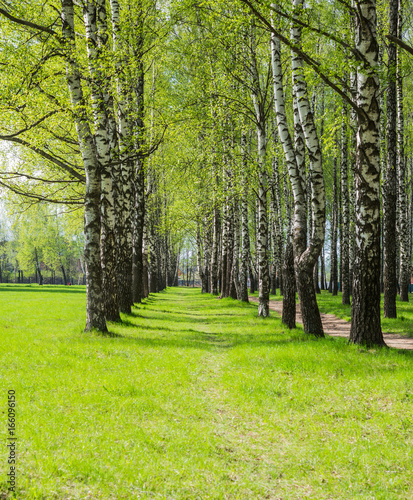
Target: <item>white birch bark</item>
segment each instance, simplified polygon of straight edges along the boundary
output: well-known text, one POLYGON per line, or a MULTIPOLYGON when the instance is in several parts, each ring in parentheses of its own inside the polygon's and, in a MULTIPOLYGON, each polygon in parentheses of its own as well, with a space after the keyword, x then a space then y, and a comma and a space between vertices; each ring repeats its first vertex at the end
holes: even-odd
POLYGON ((377 72, 378 52, 376 29, 376 0, 366 0, 357 3, 358 15, 356 19, 356 47, 366 62, 359 65, 357 75, 357 103, 361 110, 358 114, 357 147, 357 159, 355 173, 355 189, 356 193, 355 206, 356 225, 352 312, 350 342, 358 344, 373 345, 384 345, 380 317, 380 150, 379 133, 380 119, 379 96, 379 80, 377 72))
POLYGON ((86 114, 86 105, 83 93, 79 69, 76 60, 76 47, 73 0, 61 0, 63 26, 62 31, 63 37, 66 42, 67 58, 66 76, 74 112, 76 129, 86 176, 85 203, 85 253, 87 300, 87 311, 86 332, 95 328, 103 332, 107 331, 102 292, 102 274, 100 258, 100 231, 101 227, 100 212, 101 181, 94 142, 86 114))
MULTIPOLYGON (((102 60, 98 40, 97 9, 95 3, 89 0, 84 5, 83 13, 86 31, 87 52, 91 79, 91 94, 95 127, 94 137, 96 146, 98 167, 101 174, 101 249, 102 283, 106 319, 110 321, 120 321, 116 271, 116 261, 117 257, 115 235, 115 219, 113 189, 111 173, 111 160, 110 141, 107 128, 108 117, 106 104, 109 100, 107 94, 109 90, 105 81, 106 76, 102 67, 102 60)), ((105 36, 106 28, 106 19, 103 0, 99 0, 100 41, 105 36)))
POLYGON ((350 304, 349 267, 349 232, 350 228, 349 205, 348 178, 348 144, 347 121, 347 105, 343 101, 342 117, 341 140, 341 187, 343 212, 342 210, 343 217, 342 222, 343 226, 342 241, 342 259, 341 263, 342 275, 342 282, 341 286, 342 296, 342 305, 350 304))
MULTIPOLYGON (((279 171, 278 151, 276 151, 276 161, 274 165, 273 175, 274 175, 275 198, 276 222, 276 244, 277 248, 276 253, 276 260, 278 281, 279 281, 280 294, 283 295, 283 268, 282 264, 283 260, 284 233, 282 212, 281 193, 281 187, 279 171)), ((278 132, 277 134, 277 144, 278 142, 278 132)))
MULTIPOLYGON (((322 246, 325 236, 320 234, 320 227, 324 232, 324 186, 322 182, 322 170, 320 179, 321 162, 317 163, 317 142, 311 143, 312 149, 309 148, 310 159, 316 172, 314 187, 321 189, 321 193, 317 192, 313 199, 313 210, 317 219, 314 224, 313 239, 308 248, 306 242, 306 204, 304 175, 300 170, 296 160, 295 152, 287 123, 282 77, 281 56, 281 49, 279 40, 275 36, 271 36, 274 95, 275 106, 279 136, 283 148, 290 179, 294 198, 294 228, 293 232, 294 262, 297 282, 297 286, 305 331, 316 336, 324 336, 323 329, 313 286, 313 268, 322 246)), ((294 76, 294 85, 297 99, 303 98, 302 110, 300 116, 303 127, 310 128, 311 120, 305 114, 310 112, 306 98, 305 85, 302 81, 299 69, 301 62, 294 57, 293 65, 295 69, 294 76)), ((314 133, 310 130, 311 134, 307 131, 307 135, 312 138, 314 133)))
MULTIPOLYGON (((132 270, 132 294, 133 302, 140 302, 143 297, 143 232, 145 208, 145 180, 144 163, 143 156, 135 160, 133 221, 132 270)), ((135 53, 135 63, 137 67, 137 72, 135 86, 136 114, 134 136, 135 134, 135 152, 142 153, 145 134, 144 114, 145 112, 144 97, 145 76, 143 64, 144 37, 143 13, 141 3, 140 6, 135 53)), ((167 269, 164 275, 167 276, 167 269)), ((153 76, 153 86, 155 82, 153 76)))
POLYGON ((218 295, 218 279, 219 271, 218 266, 219 244, 220 220, 220 215, 218 207, 214 205, 213 222, 213 237, 211 257, 211 276, 210 280, 211 284, 211 293, 214 295, 218 295))
POLYGON ((241 205, 241 227, 242 225, 241 234, 241 261, 240 284, 240 300, 244 302, 248 302, 248 273, 250 258, 250 245, 248 221, 248 190, 247 167, 247 152, 246 135, 244 130, 241 135, 241 151, 243 162, 242 194, 241 205))
MULTIPOLYGON (((384 317, 397 318, 396 298, 397 294, 396 269, 397 252, 395 243, 397 236, 396 226, 397 182, 397 104, 396 81, 396 45, 390 41, 388 51, 387 100, 387 164, 384 188, 384 270, 384 290, 383 309, 384 317)), ((390 0, 389 17, 389 29, 391 34, 397 36, 398 0, 390 0)))
POLYGON ((252 83, 251 87, 252 97, 254 107, 257 132, 258 144, 259 179, 258 200, 258 231, 257 246, 259 281, 259 298, 258 315, 264 317, 269 316, 269 280, 268 257, 267 249, 268 243, 267 197, 268 185, 266 160, 267 152, 267 138, 265 108, 265 93, 261 87, 259 77, 256 49, 254 26, 252 26, 251 47, 251 67, 252 83))
POLYGON ((117 225, 118 237, 118 272, 119 304, 121 312, 131 313, 132 295, 132 206, 133 182, 133 163, 130 158, 133 146, 131 125, 129 121, 129 115, 130 99, 128 95, 131 84, 130 79, 126 77, 128 64, 126 54, 126 49, 122 43, 120 15, 120 6, 118 0, 110 0, 113 35, 113 51, 122 58, 117 63, 117 71, 119 126, 118 130, 119 138, 119 151, 121 163, 119 185, 121 207, 121 211, 118 215, 117 225))
MULTIPOLYGON (((303 62, 300 56, 292 52, 292 64, 293 86, 294 95, 296 100, 309 157, 311 173, 311 183, 312 189, 308 196, 312 196, 312 228, 311 243, 309 247, 310 260, 315 264, 324 242, 325 228, 325 196, 321 149, 318 138, 313 114, 308 97, 307 88, 303 70, 303 62)), ((293 25, 291 31, 291 38, 293 43, 299 47, 301 44, 301 30, 298 26, 293 25)), ((294 8, 300 10, 303 5, 303 0, 293 0, 293 4, 294 8)))
MULTIPOLYGON (((411 245, 411 236, 408 229, 408 209, 406 197, 406 166, 404 146, 404 117, 403 94, 403 80, 401 64, 401 49, 398 47, 397 54, 397 147, 398 153, 397 157, 398 165, 398 179, 399 183, 398 187, 399 197, 399 225, 400 259, 400 300, 404 302, 409 302, 410 271, 409 258, 409 249, 411 245)), ((399 39, 403 39, 402 27, 402 9, 400 4, 398 20, 398 35, 399 39)))
POLYGON ((235 290, 231 290, 230 294, 233 298, 237 298, 237 300, 241 300, 241 291, 239 275, 240 273, 239 258, 240 260, 240 224, 239 205, 239 201, 237 196, 234 200, 233 213, 233 234, 234 232, 232 267, 230 283, 231 281, 231 287, 235 287, 235 290))

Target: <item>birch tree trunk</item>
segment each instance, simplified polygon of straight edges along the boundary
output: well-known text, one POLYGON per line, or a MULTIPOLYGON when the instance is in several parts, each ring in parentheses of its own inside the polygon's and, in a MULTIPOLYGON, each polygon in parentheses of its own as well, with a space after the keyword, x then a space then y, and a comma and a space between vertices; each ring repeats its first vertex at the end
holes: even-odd
POLYGON ((211 293, 214 295, 218 295, 218 265, 219 245, 220 221, 220 217, 219 210, 217 206, 214 207, 213 224, 213 239, 211 257, 211 293))
POLYGON ((349 228, 350 224, 349 213, 348 173, 348 146, 347 123, 347 106, 345 102, 343 102, 341 136, 341 181, 342 203, 342 249, 341 272, 342 277, 341 281, 342 301, 342 305, 350 304, 349 269, 349 228))
MULTIPOLYGON (((228 213, 229 209, 228 204, 226 199, 223 209, 222 224, 222 237, 221 260, 221 278, 220 282, 221 288, 221 298, 227 297, 227 280, 228 242, 228 219, 229 215, 228 213)), ((225 179, 223 184, 226 185, 225 179)))
POLYGON ((202 293, 208 293, 210 290, 210 272, 211 250, 211 218, 209 213, 204 219, 204 245, 203 243, 204 253, 203 263, 204 271, 204 280, 202 283, 202 293))
POLYGON ((320 266, 320 270, 321 290, 325 290, 325 264, 324 253, 324 249, 322 249, 320 257, 321 262, 320 266))
MULTIPOLYGON (((356 243, 355 234, 356 221, 355 208, 355 184, 357 156, 357 114, 352 107, 350 116, 351 124, 350 134, 351 140, 350 150, 352 151, 350 158, 350 164, 349 175, 350 173, 349 186, 350 214, 350 245, 349 252, 350 256, 349 277, 350 295, 353 295, 354 270, 355 250, 356 243)), ((353 102, 357 102, 357 72, 352 72, 350 75, 350 85, 353 102)))
POLYGON ((117 256, 115 234, 115 219, 113 189, 111 170, 111 161, 110 140, 107 127, 108 117, 106 105, 109 99, 105 94, 109 92, 102 69, 102 57, 100 53, 104 41, 107 37, 107 27, 105 6, 103 0, 99 0, 99 12, 94 2, 87 1, 84 6, 83 12, 86 31, 87 50, 91 80, 91 93, 95 127, 94 140, 96 147, 98 167, 101 174, 101 251, 102 281, 105 315, 108 321, 120 321, 116 271, 116 262, 117 256), (98 12, 99 14, 99 37, 100 45, 98 42, 98 12))
POLYGON ((113 51, 124 59, 117 63, 118 81, 119 145, 121 163, 120 174, 121 186, 118 188, 121 194, 120 199, 122 205, 117 222, 118 248, 118 291, 120 312, 131 313, 132 295, 132 204, 133 182, 133 163, 131 159, 132 135, 131 125, 128 118, 130 102, 127 87, 132 83, 127 81, 127 62, 125 56, 125 51, 121 41, 120 8, 118 0, 110 0, 113 30, 113 51))
POLYGON ((63 37, 66 42, 67 54, 67 61, 66 76, 73 107, 77 134, 86 176, 85 199, 85 252, 87 303, 87 316, 85 332, 95 328, 103 332, 107 332, 102 291, 102 273, 100 257, 100 232, 101 228, 100 211, 101 181, 94 140, 89 125, 86 112, 86 105, 81 84, 80 72, 76 60, 76 48, 73 0, 62 0, 62 31, 63 37))
POLYGON ((248 297, 248 272, 251 258, 250 251, 250 245, 248 221, 248 193, 246 151, 246 138, 245 133, 242 133, 241 138, 241 147, 243 162, 242 197, 241 202, 241 227, 242 225, 241 234, 241 261, 240 284, 240 300, 243 302, 249 302, 248 297))
POLYGON ((138 160, 136 163, 135 174, 135 198, 134 219, 133 242, 133 301, 136 303, 140 303, 145 296, 144 287, 144 265, 143 246, 145 215, 145 184, 144 165, 143 160, 138 160))
POLYGON ((296 328, 296 284, 295 279, 291 279, 294 275, 294 264, 293 245, 290 236, 288 236, 285 253, 283 272, 284 272, 284 290, 283 301, 282 322, 290 329, 296 328))
POLYGON ((231 280, 231 285, 230 296, 239 300, 241 300, 241 290, 239 277, 240 273, 239 259, 240 249, 240 225, 239 206, 239 202, 236 196, 234 200, 233 214, 234 238, 233 253, 231 275, 230 282, 231 280))
MULTIPOLYGON (((304 76, 302 59, 297 55, 292 53, 293 92, 296 99, 309 157, 311 173, 311 181, 312 213, 312 220, 313 224, 311 240, 307 248, 305 240, 305 233, 294 239, 294 255, 298 294, 305 331, 321 338, 324 334, 314 288, 313 269, 324 242, 325 222, 325 198, 321 151, 313 116, 308 98, 306 82, 304 76)), ((293 193, 296 206, 296 220, 306 219, 305 198, 301 203, 300 197, 293 193)), ((291 29, 291 40, 297 46, 301 46, 301 29, 294 24, 291 29)), ((294 9, 302 9, 303 0, 293 0, 294 9)), ((298 195, 297 182, 292 183, 294 188, 298 195)), ((292 174, 296 173, 293 168, 292 174)), ((296 227, 294 233, 298 232, 296 227)))
MULTIPOLYGON (((396 269, 396 196, 397 174, 397 105, 396 82, 396 45, 390 41, 388 51, 387 101, 387 165, 385 182, 384 187, 385 192, 384 201, 384 294, 383 308, 384 317, 393 318, 397 318, 396 299, 397 292, 396 269)), ((392 35, 397 36, 398 4, 398 0, 390 0, 389 29, 392 35)))
MULTIPOLYGON (((276 294, 277 268, 276 263, 277 259, 276 230, 275 186, 274 173, 271 174, 269 181, 270 200, 269 219, 269 240, 271 244, 270 251, 271 258, 270 269, 270 293, 275 296, 276 294)), ((273 157, 272 162, 272 169, 274 170, 275 157, 273 157)))
MULTIPOLYGON (((273 75, 274 95, 275 108, 278 128, 278 135, 283 149, 286 162, 285 162, 291 182, 294 196, 294 229, 293 234, 294 264, 299 255, 306 248, 306 231, 307 225, 306 208, 305 185, 303 181, 303 175, 298 166, 297 158, 288 128, 285 107, 284 95, 282 78, 281 57, 281 49, 279 40, 273 35, 271 37, 271 48, 273 75)), ((283 313, 287 319, 294 317, 295 324, 295 291, 294 294, 294 301, 291 300, 292 293, 288 293, 292 290, 291 275, 288 275, 288 270, 292 271, 287 259, 289 257, 287 248, 286 248, 284 264, 284 280, 283 313)), ((285 173, 284 182, 284 196, 288 221, 288 232, 292 226, 289 205, 288 185, 285 173)), ((288 320, 289 325, 293 325, 292 320, 288 320)), ((304 163, 301 162, 301 169, 304 163)))
MULTIPOLYGON (((146 209, 144 212, 143 241, 142 243, 143 249, 142 259, 143 265, 143 297, 145 298, 149 296, 149 260, 148 256, 149 252, 149 247, 148 224, 148 213, 146 209)), ((144 201, 146 207, 147 198, 147 194, 145 193, 144 201)), ((179 254, 178 257, 179 260, 179 254)))
MULTIPOLYGON (((145 208, 145 183, 144 162, 142 157, 137 159, 135 165, 134 188, 133 229, 132 264, 132 298, 133 302, 140 303, 144 295, 143 260, 143 239, 145 208)), ((135 51, 135 58, 138 68, 135 90, 136 100, 135 146, 137 152, 142 152, 143 147, 145 130, 144 119, 144 93, 145 79, 143 63, 143 47, 144 41, 143 36, 143 14, 140 10, 139 17, 137 45, 135 51)))
POLYGON ((227 222, 228 226, 227 235, 227 256, 226 279, 226 296, 229 297, 236 298, 235 286, 232 281, 232 274, 234 243, 235 237, 234 214, 234 204, 232 198, 233 193, 232 190, 232 185, 230 180, 229 187, 229 193, 231 193, 228 199, 228 213, 227 222))
POLYGON ((266 164, 267 136, 266 132, 265 93, 261 87, 260 83, 256 53, 254 26, 252 27, 251 50, 252 99, 254 106, 257 131, 258 145, 259 178, 258 199, 258 231, 257 246, 258 264, 259 296, 258 315, 264 317, 269 316, 269 280, 268 257, 267 251, 268 239, 267 200, 268 182, 266 164))
MULTIPOLYGON (((404 149, 404 121, 403 98, 403 80, 401 64, 401 51, 398 47, 397 54, 397 130, 398 160, 399 202, 399 230, 400 252, 400 300, 404 302, 409 302, 410 271, 409 249, 411 245, 411 234, 409 234, 408 215, 408 209, 406 197, 406 165, 404 149)), ((400 4, 398 20, 398 37, 402 40, 402 9, 400 4)), ((391 0, 397 3, 399 0, 391 0)))
POLYGON ((200 223, 198 219, 197 223, 196 236, 197 261, 198 271, 200 277, 201 283, 201 290, 203 294, 206 288, 205 283, 205 278, 206 276, 204 270, 202 255, 202 244, 200 228, 200 223))
POLYGON ((287 234, 287 241, 284 255, 283 266, 283 284, 284 288, 283 299, 283 307, 282 322, 290 329, 295 328, 296 324, 296 290, 297 290, 294 265, 293 232, 290 202, 290 191, 288 183, 286 166, 284 172, 284 195, 287 224, 286 230, 287 234))
MULTIPOLYGON (((279 283, 280 293, 283 296, 284 284, 284 273, 282 269, 283 256, 284 236, 284 227, 282 214, 281 191, 281 186, 279 173, 279 169, 278 156, 277 161, 275 166, 274 175, 275 192, 276 206, 276 242, 277 248, 276 257, 277 275, 279 283)), ((278 140, 278 132, 277 134, 277 142, 278 140)))
POLYGON ((336 154, 333 160, 333 194, 331 224, 331 250, 330 254, 331 258, 330 281, 330 291, 334 297, 338 292, 338 279, 337 246, 337 227, 338 211, 337 188, 337 159, 336 154))
MULTIPOLYGON (((36 273, 38 276, 39 285, 42 286, 43 284, 43 276, 41 272, 41 269, 39 260, 38 256, 37 247, 34 248, 35 260, 34 258, 35 262, 36 273)), ((19 272, 19 283, 20 281, 20 270, 19 272)))
POLYGON ((357 147, 357 158, 355 172, 355 211, 356 223, 352 311, 350 339, 350 343, 381 346, 385 345, 382 334, 380 316, 380 158, 379 129, 380 125, 379 90, 379 79, 377 74, 378 48, 376 32, 376 0, 365 0, 358 4, 358 16, 356 16, 356 47, 366 62, 359 65, 357 76, 357 103, 361 110, 358 114, 357 147))
MULTIPOLYGON (((319 250, 313 246, 312 242, 307 249, 307 217, 305 189, 305 174, 301 171, 297 162, 296 155, 288 128, 285 107, 284 94, 282 80, 281 55, 280 41, 275 37, 271 36, 274 97, 279 137, 283 148, 294 197, 294 228, 293 232, 294 266, 296 275, 297 285, 305 332, 317 336, 324 336, 313 283, 313 269, 315 261, 318 256, 319 250)), ((294 97, 299 98, 301 92, 294 97)), ((284 287, 288 287, 285 282, 284 287)), ((295 64, 300 63, 296 60, 295 64)))

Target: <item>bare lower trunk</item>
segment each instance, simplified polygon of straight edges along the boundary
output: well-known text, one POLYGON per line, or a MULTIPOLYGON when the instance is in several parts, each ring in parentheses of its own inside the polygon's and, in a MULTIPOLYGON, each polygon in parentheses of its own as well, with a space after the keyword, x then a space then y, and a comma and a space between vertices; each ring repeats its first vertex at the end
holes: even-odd
POLYGON ((234 201, 234 239, 233 254, 231 276, 231 287, 230 296, 239 300, 241 300, 241 290, 239 277, 240 271, 239 261, 240 235, 240 226, 239 207, 239 203, 237 197, 234 201))
POLYGON ((290 329, 296 328, 296 283, 294 269, 294 263, 293 246, 289 237, 286 245, 283 270, 284 288, 283 301, 282 322, 290 329))
POLYGON ((313 273, 314 285, 315 290, 316 294, 321 294, 321 292, 319 282, 319 263, 317 258, 317 262, 315 264, 313 273))
MULTIPOLYGON (((259 302, 258 315, 264 317, 269 316, 269 276, 268 263, 267 246, 268 232, 267 209, 267 178, 265 170, 265 153, 261 152, 260 155, 263 162, 261 166, 259 180, 259 220, 258 241, 259 245, 257 250, 259 258, 259 302)), ((266 147, 262 145, 265 138, 261 137, 259 141, 260 147, 262 149, 266 147)))
MULTIPOLYGON (((318 336, 324 336, 323 329, 316 299, 313 278, 313 269, 324 242, 325 213, 324 186, 321 161, 321 152, 315 128, 313 116, 308 99, 302 61, 298 56, 293 54, 292 61, 294 96, 296 100, 311 163, 312 177, 312 205, 313 231, 310 243, 307 248, 306 221, 307 215, 305 189, 305 175, 301 167, 297 163, 296 157, 287 125, 282 80, 280 44, 276 38, 272 36, 272 60, 275 102, 279 135, 284 151, 291 181, 294 197, 295 211, 293 241, 296 279, 305 332, 318 336)), ((297 26, 293 26, 291 33, 294 44, 301 45, 301 32, 297 26)), ((293 3, 296 8, 300 8, 302 2, 298 0, 293 3)))
POLYGON ((211 293, 214 295, 218 295, 218 258, 219 246, 218 244, 220 227, 219 220, 219 211, 217 207, 214 207, 213 226, 213 239, 211 259, 211 293))
POLYGON ((342 203, 342 259, 340 264, 341 268, 341 280, 342 302, 343 305, 350 304, 349 270, 349 232, 350 228, 349 207, 348 180, 348 151, 347 128, 347 108, 345 103, 343 101, 342 121, 341 144, 341 181, 342 203))
POLYGON ((220 282, 221 288, 221 298, 227 297, 227 282, 228 248, 228 208, 227 204, 224 204, 222 223, 222 238, 221 261, 221 278, 220 282))
POLYGON ((323 248, 320 257, 321 262, 320 269, 320 270, 321 290, 325 290, 325 264, 324 253, 323 248))
MULTIPOLYGON (((145 212, 144 217, 143 236, 143 240, 142 244, 143 248, 142 258, 143 268, 143 297, 145 298, 149 296, 149 263, 148 254, 149 250, 148 231, 148 217, 146 209, 145 212)), ((146 202, 146 197, 145 200, 146 202)))
MULTIPOLYGON (((128 91, 131 82, 125 80, 128 73, 125 69, 128 61, 124 61, 122 66, 118 63, 117 68, 118 106, 119 122, 119 152, 121 162, 119 184, 116 188, 120 194, 119 200, 120 206, 117 223, 118 255, 118 265, 117 269, 118 280, 119 307, 121 312, 131 313, 132 297, 132 214, 133 182, 133 163, 130 157, 132 153, 131 148, 133 143, 131 124, 129 120, 130 107, 128 91)), ((121 24, 119 4, 118 0, 110 0, 113 30, 113 44, 115 52, 122 50, 121 24)))
POLYGON ((67 43, 68 50, 66 75, 74 111, 75 121, 79 144, 86 175, 85 204, 85 253, 87 300, 87 317, 85 330, 87 331, 95 328, 103 332, 107 332, 102 291, 102 274, 100 258, 100 232, 101 228, 100 209, 101 181, 94 140, 90 129, 86 112, 86 105, 82 89, 79 69, 73 53, 75 49, 75 38, 74 21, 73 0, 62 0, 63 37, 67 43))
MULTIPOLYGON (((397 195, 396 191, 397 181, 397 106, 396 83, 396 45, 390 41, 388 52, 387 105, 387 165, 384 189, 385 192, 384 201, 384 292, 383 309, 384 317, 393 318, 397 318, 396 299, 397 291, 396 268, 396 252, 397 248, 395 244, 396 240, 396 205, 397 195)), ((389 28, 391 34, 397 36, 398 0, 390 0, 390 21, 389 28)))
MULTIPOLYGON (((36 271, 38 279, 38 283, 39 285, 43 285, 43 276, 41 272, 41 269, 36 246, 34 250, 35 254, 35 261, 36 271)), ((20 270, 19 272, 19 283, 20 281, 20 270)))
POLYGON ((143 239, 145 212, 145 182, 143 161, 139 160, 136 165, 135 176, 135 198, 134 221, 133 244, 133 301, 136 303, 140 303, 145 294, 144 293, 144 278, 143 274, 144 270, 143 257, 143 239))
MULTIPOLYGON (((276 247, 277 245, 276 257, 277 275, 279 283, 278 283, 280 290, 280 294, 283 295, 283 275, 282 268, 283 256, 284 234, 284 227, 282 211, 281 196, 281 185, 278 167, 278 160, 274 172, 274 178, 276 197, 276 247)), ((286 211, 287 209, 287 204, 286 205, 286 211)))
POLYGON ((333 165, 333 199, 332 210, 331 233, 331 260, 330 283, 330 291, 334 297, 338 292, 338 270, 337 247, 337 226, 338 212, 337 189, 337 160, 334 156, 333 165))
POLYGON ((261 87, 258 70, 254 27, 253 26, 251 49, 252 98, 254 106, 257 129, 258 147, 259 178, 258 199, 258 228, 257 249, 259 280, 259 298, 258 315, 264 317, 269 316, 269 276, 267 247, 268 243, 267 197, 268 184, 266 162, 267 136, 266 132, 265 93, 261 87))
POLYGON ((357 104, 362 110, 358 115, 357 150, 357 160, 355 172, 355 187, 356 193, 355 208, 356 224, 352 311, 350 339, 350 343, 381 346, 385 345, 381 329, 380 312, 380 176, 379 124, 380 112, 378 97, 379 91, 379 81, 377 73, 378 49, 376 33, 376 7, 375 0, 367 0, 359 5, 359 16, 356 20, 356 45, 366 62, 359 66, 357 77, 357 104))
MULTIPOLYGON (((250 258, 250 245, 248 221, 248 191, 247 176, 244 172, 243 183, 243 189, 241 205, 241 223, 242 227, 241 232, 241 245, 242 249, 241 260, 240 293, 240 300, 244 302, 248 302, 248 274, 250 258)), ((244 169, 246 172, 246 139, 243 133, 241 140, 241 144, 244 163, 244 169)))
POLYGON ((204 269, 202 255, 202 246, 200 228, 200 223, 198 219, 197 223, 196 238, 197 260, 198 272, 200 277, 201 283, 201 287, 202 293, 204 293, 206 288, 205 280, 206 276, 204 269))
POLYGON ((106 13, 101 0, 99 4, 100 35, 98 43, 97 9, 95 3, 87 1, 84 7, 84 19, 86 31, 88 62, 91 80, 91 92, 95 129, 95 139, 98 167, 101 174, 101 250, 102 282, 105 316, 108 321, 120 321, 117 283, 116 278, 116 261, 117 257, 115 235, 115 220, 113 186, 111 171, 111 153, 110 148, 111 144, 107 126, 109 117, 106 105, 108 101, 107 94, 109 90, 102 76, 102 42, 106 37, 106 13))
POLYGON ((210 214, 204 218, 204 236, 203 240, 204 242, 203 246, 204 252, 203 265, 204 275, 204 279, 202 282, 202 293, 208 293, 210 290, 210 272, 211 250, 211 221, 210 214))
MULTIPOLYGON (((399 206, 399 231, 400 253, 400 300, 404 302, 409 302, 410 274, 410 255, 409 248, 411 244, 411 233, 409 233, 408 216, 408 209, 406 199, 406 165, 404 149, 404 121, 403 98, 403 81, 400 49, 398 49, 397 58, 397 120, 398 124, 397 131, 398 154, 399 206)), ((400 8, 398 23, 399 38, 402 38, 402 11, 400 8)))

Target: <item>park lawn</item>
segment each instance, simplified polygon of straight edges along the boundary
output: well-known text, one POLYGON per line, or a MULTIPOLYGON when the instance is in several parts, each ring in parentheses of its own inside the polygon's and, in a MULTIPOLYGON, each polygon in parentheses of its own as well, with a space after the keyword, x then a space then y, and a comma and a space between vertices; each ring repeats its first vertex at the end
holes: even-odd
MULTIPOLYGON (((0 310, 2 443, 6 442, 7 389, 16 390, 18 450, 18 499, 243 499, 413 499, 412 447, 413 443, 413 353, 389 349, 369 350, 347 345, 346 339, 311 339, 299 329, 288 332, 275 315, 264 320, 257 318, 257 304, 243 304, 202 294, 199 289, 175 288, 153 295, 129 315, 123 315, 124 324, 110 324, 111 337, 83 333, 85 310, 85 296, 83 287, 29 286, 0 286, 0 310)), ((6 499, 7 452, 5 444, 0 463, 0 498, 6 499)))

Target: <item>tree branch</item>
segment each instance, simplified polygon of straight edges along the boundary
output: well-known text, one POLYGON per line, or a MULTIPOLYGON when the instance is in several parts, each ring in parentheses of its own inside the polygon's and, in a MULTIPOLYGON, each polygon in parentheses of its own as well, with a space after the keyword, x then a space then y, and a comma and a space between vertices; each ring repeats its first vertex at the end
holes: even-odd
POLYGON ((0 14, 1 14, 12 22, 25 26, 53 35, 59 38, 60 39, 59 35, 52 29, 48 27, 40 25, 37 24, 14 16, 4 9, 0 8, 0 14))
POLYGON ((50 161, 64 170, 74 177, 83 182, 87 182, 85 176, 81 174, 71 167, 62 161, 48 153, 24 140, 17 137, 7 136, 0 136, 0 140, 5 140, 10 142, 14 142, 27 147, 41 156, 46 159, 50 161))
POLYGON ((66 201, 35 194, 31 193, 25 192, 12 185, 7 184, 1 181, 0 180, 0 185, 10 190, 16 194, 22 196, 36 200, 39 202, 44 201, 52 203, 68 205, 80 205, 78 206, 84 205, 84 200, 78 200, 74 199, 66 201))
POLYGON ((389 34, 384 36, 388 39, 395 43, 412 55, 413 55, 413 47, 412 47, 404 42, 400 39, 394 36, 394 35, 389 34))
POLYGON ((13 138, 14 138, 23 133, 26 132, 35 127, 51 116, 59 112, 56 110, 48 113, 38 120, 32 124, 23 129, 19 130, 19 131, 4 137, 13 138))
POLYGON ((239 0, 248 6, 252 12, 275 36, 303 59, 315 72, 328 86, 334 90, 352 107, 359 117, 366 121, 367 116, 363 109, 358 106, 348 95, 326 76, 320 69, 320 63, 311 57, 296 46, 287 38, 277 31, 253 5, 249 0, 239 0))
POLYGON ((308 29, 333 41, 340 45, 344 48, 350 51, 355 57, 359 61, 367 62, 362 54, 356 49, 334 35, 323 30, 312 26, 309 24, 297 18, 290 14, 284 12, 275 7, 273 3, 270 7, 271 10, 282 17, 290 20, 302 27, 308 29))
POLYGON ((7 180, 12 180, 17 178, 24 177, 30 180, 38 181, 43 183, 58 184, 69 184, 74 183, 78 184, 80 180, 58 180, 48 179, 32 176, 21 172, 13 171, 0 171, 0 177, 3 177, 7 180))

